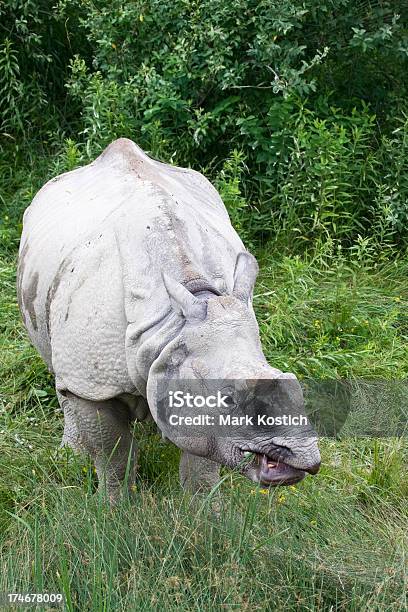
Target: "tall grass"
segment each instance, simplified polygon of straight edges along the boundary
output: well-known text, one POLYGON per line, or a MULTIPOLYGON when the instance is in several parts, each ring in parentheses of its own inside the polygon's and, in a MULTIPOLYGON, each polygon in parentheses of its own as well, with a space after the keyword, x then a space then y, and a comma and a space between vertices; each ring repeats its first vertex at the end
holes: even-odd
MULTIPOLYGON (((15 296, 15 257, 7 247, 1 257, 0 280, 1 377, 0 385, 0 591, 63 592, 68 610, 83 611, 145 609, 226 610, 406 610, 407 582, 408 485, 407 476, 408 448, 406 439, 374 439, 345 436, 340 440, 322 440, 323 471, 315 478, 308 478, 297 486, 266 491, 225 470, 221 489, 208 496, 192 497, 179 488, 177 470, 178 451, 140 423, 134 429, 141 448, 141 468, 135 492, 110 511, 102 494, 97 491, 94 469, 87 459, 58 448, 62 432, 62 416, 57 406, 50 376, 29 342, 20 323, 15 296)), ((389 253, 380 261, 368 243, 345 253, 326 243, 312 255, 288 256, 266 247, 260 256, 261 272, 254 299, 265 351, 271 364, 302 376, 403 378, 407 376, 407 260, 389 253)))
POLYGON ((310 481, 295 489, 263 495, 233 480, 223 492, 218 513, 215 517, 210 501, 192 498, 181 492, 172 480, 160 489, 142 483, 130 504, 125 501, 114 511, 106 511, 105 500, 88 494, 77 486, 44 487, 40 496, 15 515, 13 529, 9 529, 9 539, 2 548, 0 586, 4 590, 41 592, 45 590, 65 594, 67 610, 181 609, 198 610, 226 609, 405 610, 407 572, 405 557, 407 516, 391 502, 380 502, 374 493, 369 496, 369 504, 362 504, 357 496, 345 495, 341 482, 328 473, 319 482, 310 481))

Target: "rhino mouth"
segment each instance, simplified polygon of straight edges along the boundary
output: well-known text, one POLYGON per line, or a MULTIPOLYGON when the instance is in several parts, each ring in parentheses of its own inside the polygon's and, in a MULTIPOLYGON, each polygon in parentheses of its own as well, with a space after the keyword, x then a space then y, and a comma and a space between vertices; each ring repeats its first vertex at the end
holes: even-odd
POLYGON ((248 461, 251 456, 252 460, 247 463, 244 469, 244 473, 252 480, 265 486, 292 485, 302 480, 306 475, 306 471, 295 468, 281 460, 271 459, 268 455, 254 452, 241 451, 243 459, 248 461))

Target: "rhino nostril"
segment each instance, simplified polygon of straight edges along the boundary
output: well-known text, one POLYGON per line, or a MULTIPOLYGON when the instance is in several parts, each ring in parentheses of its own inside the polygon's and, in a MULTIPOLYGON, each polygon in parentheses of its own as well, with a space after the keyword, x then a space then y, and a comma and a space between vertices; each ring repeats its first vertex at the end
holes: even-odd
POLYGON ((307 468, 304 468, 304 470, 313 475, 315 475, 319 472, 321 464, 321 461, 319 461, 307 468))

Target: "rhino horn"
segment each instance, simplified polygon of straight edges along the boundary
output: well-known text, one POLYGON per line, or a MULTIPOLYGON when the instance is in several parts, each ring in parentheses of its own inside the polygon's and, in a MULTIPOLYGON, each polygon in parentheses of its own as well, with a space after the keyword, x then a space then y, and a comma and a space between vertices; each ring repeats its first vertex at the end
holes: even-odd
POLYGON ((250 300, 259 269, 256 259, 248 252, 243 252, 238 255, 235 267, 234 276, 233 295, 240 300, 246 303, 250 300))
POLYGON ((173 310, 187 319, 195 319, 204 320, 206 316, 207 308, 206 302, 197 298, 180 283, 164 272, 162 274, 164 284, 168 294, 173 310))

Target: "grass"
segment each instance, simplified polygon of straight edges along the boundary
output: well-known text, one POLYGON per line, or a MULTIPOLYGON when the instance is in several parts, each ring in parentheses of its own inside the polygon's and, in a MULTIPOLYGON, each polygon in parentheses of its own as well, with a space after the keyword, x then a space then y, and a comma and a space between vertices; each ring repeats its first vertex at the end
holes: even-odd
MULTIPOLYGON (((177 477, 177 450, 140 424, 136 428, 142 450, 140 477, 134 496, 111 511, 97 491, 93 466, 86 460, 58 447, 62 432, 62 417, 55 399, 52 379, 29 342, 19 319, 15 295, 15 250, 20 210, 30 197, 33 178, 28 177, 20 190, 19 210, 8 207, 0 269, 0 591, 63 592, 68 610, 83 611, 148 609, 209 610, 407 610, 408 446, 405 438, 356 437, 349 430, 339 439, 322 439, 322 473, 293 487, 264 491, 231 472, 224 473, 220 496, 192 497, 180 490, 177 477)), ((266 354, 271 365, 295 372, 300 377, 402 380, 408 376, 408 297, 408 258, 390 253, 379 256, 368 243, 346 254, 327 243, 312 256, 284 256, 274 249, 261 254, 261 273, 254 300, 266 354)))

